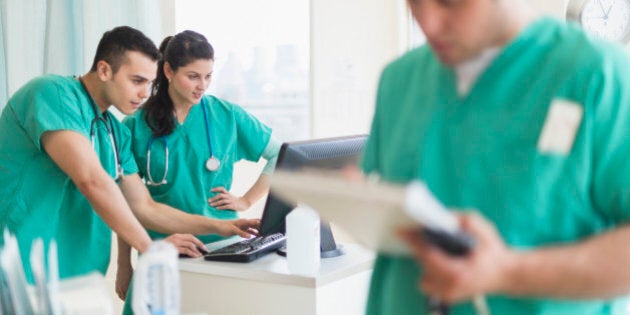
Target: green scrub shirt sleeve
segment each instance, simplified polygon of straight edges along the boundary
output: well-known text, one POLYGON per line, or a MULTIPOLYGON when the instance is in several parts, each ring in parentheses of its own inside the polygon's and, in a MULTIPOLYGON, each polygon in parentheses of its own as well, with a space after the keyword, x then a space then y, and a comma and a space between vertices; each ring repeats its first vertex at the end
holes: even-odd
POLYGON ((237 154, 237 160, 244 159, 255 162, 259 160, 271 137, 271 129, 256 118, 238 106, 234 106, 234 116, 236 124, 237 138, 237 146, 236 150, 237 154))
POLYGON ((372 123, 370 134, 366 142, 363 150, 361 154, 359 162, 359 166, 365 174, 369 174, 373 172, 378 172, 378 131, 378 123, 376 119, 372 123))
POLYGON ((271 137, 265 149, 262 154, 262 157, 267 160, 267 162, 262 171, 262 173, 268 175, 272 174, 274 170, 276 165, 279 152, 282 143, 275 138, 271 137))
POLYGON ((365 174, 368 174, 379 171, 379 163, 378 161, 380 149, 378 144, 381 139, 378 137, 380 136, 379 117, 383 116, 379 114, 381 106, 383 106, 379 100, 380 98, 384 75, 386 70, 384 70, 380 80, 377 94, 375 111, 369 135, 360 158, 359 166, 365 174))
POLYGON ((29 82, 17 98, 17 101, 30 103, 26 106, 15 106, 18 108, 15 112, 19 122, 24 128, 27 134, 39 149, 43 151, 41 144, 41 136, 46 132, 60 130, 72 130, 88 136, 89 132, 83 121, 81 114, 81 102, 76 96, 65 89, 65 86, 49 77, 42 77, 29 82))

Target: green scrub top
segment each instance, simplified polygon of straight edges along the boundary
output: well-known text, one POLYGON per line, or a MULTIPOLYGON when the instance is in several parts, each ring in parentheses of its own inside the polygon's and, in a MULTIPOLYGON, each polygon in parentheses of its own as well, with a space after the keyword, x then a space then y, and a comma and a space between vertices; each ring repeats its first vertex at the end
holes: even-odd
MULTIPOLYGON (((40 141, 42 134, 48 131, 63 130, 75 131, 90 139, 90 127, 95 115, 89 96, 76 78, 53 75, 47 75, 32 80, 16 92, 9 100, 0 117, 0 229, 8 228, 18 239, 22 262, 29 281, 33 281, 30 266, 30 248, 34 239, 43 238, 47 250, 49 240, 55 239, 58 246, 59 272, 61 279, 96 271, 104 274, 109 263, 110 253, 111 231, 97 214, 69 177, 62 171, 44 151, 40 141)), ((121 163, 125 174, 137 173, 137 169, 130 150, 130 133, 113 115, 107 114, 120 152, 121 163)), ((94 147, 104 168, 113 178, 115 173, 113 149, 104 122, 95 124, 95 136, 94 147)))
MULTIPOLYGON (((222 186, 228 191, 231 187, 235 163, 241 160, 258 161, 270 139, 271 129, 238 106, 213 96, 205 95, 200 103, 193 106, 183 123, 177 123, 174 132, 166 137, 169 151, 168 171, 166 175, 167 183, 159 186, 147 186, 154 200, 190 213, 218 219, 234 219, 238 217, 237 212, 230 210, 218 210, 208 205, 207 200, 217 193, 209 191, 215 187, 222 186), (220 160, 220 168, 215 171, 208 171, 205 166, 207 160, 211 156, 207 138, 206 125, 202 106, 205 106, 208 118, 213 155, 220 160)), ((144 116, 144 110, 140 110, 122 121, 132 132, 132 150, 142 177, 147 181, 147 148, 152 135, 144 116)), ((165 167, 165 142, 157 138, 152 141, 150 168, 152 180, 158 182, 164 177, 165 167)), ((209 243, 220 239, 219 235, 203 235, 199 237, 202 242, 209 243)), ((167 235, 149 231, 152 238, 163 238, 167 235)))
MULTIPOLYGON (((373 125, 361 162, 365 173, 379 173, 384 180, 403 183, 416 179, 424 180, 432 192, 449 208, 477 209, 494 224, 507 244, 522 249, 576 242, 628 222, 630 211, 630 120, 630 67, 627 57, 620 49, 587 37, 574 25, 567 26, 548 17, 533 23, 502 51, 480 76, 467 96, 458 97, 454 72, 440 63, 427 45, 409 52, 386 67, 381 76, 373 125), (537 149, 538 140, 551 104, 557 101, 569 101, 583 108, 584 115, 570 151, 566 154, 543 152, 537 149)), ((426 297, 417 287, 421 271, 416 262, 409 258, 380 255, 375 263, 368 304, 368 314, 426 314, 426 297)), ((492 314, 528 315, 543 314, 626 314, 626 298, 583 301, 489 295, 487 299, 492 314)), ((476 314, 470 302, 452 305, 452 314, 476 314)))

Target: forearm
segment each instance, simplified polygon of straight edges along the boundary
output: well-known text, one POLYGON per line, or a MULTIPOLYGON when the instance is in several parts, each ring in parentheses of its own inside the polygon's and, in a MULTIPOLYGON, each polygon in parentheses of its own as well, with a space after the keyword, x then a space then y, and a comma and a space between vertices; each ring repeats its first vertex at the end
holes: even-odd
POLYGON ((95 211, 108 226, 133 247, 142 252, 146 249, 151 241, 147 233, 134 216, 129 207, 123 195, 114 181, 101 166, 100 161, 88 139, 77 132, 67 130, 46 132, 42 137, 42 144, 45 150, 53 160, 72 180, 79 190, 91 204, 95 211))
POLYGON ((193 215, 161 203, 154 201, 146 188, 137 174, 126 176, 120 184, 121 189, 134 214, 143 226, 154 231, 166 234, 181 233, 187 233, 199 235, 216 233, 220 225, 220 221, 197 215, 193 215))
POLYGON ((218 229, 218 220, 213 219, 203 216, 190 214, 161 203, 151 201, 143 205, 141 209, 135 209, 134 212, 143 226, 154 231, 165 234, 184 233, 188 233, 197 235, 212 234, 217 233, 218 229))
POLYGON ((630 293, 630 252, 627 248, 627 241, 630 237, 630 226, 624 226, 619 228, 576 244, 515 253, 507 287, 503 289, 507 294, 522 296, 545 296, 557 298, 573 298, 578 299, 601 298, 609 298, 630 293))
POLYGON ((125 242, 121 237, 117 237, 118 243, 118 249, 117 266, 116 273, 115 290, 117 295, 121 300, 125 300, 127 295, 130 283, 133 273, 133 267, 131 263, 131 249, 130 245, 125 242))
POLYGON ((254 184, 242 197, 248 201, 250 207, 256 202, 262 198, 262 197, 268 193, 270 185, 269 180, 269 175, 261 174, 258 179, 254 184))
POLYGON ((118 254, 117 258, 118 268, 124 267, 129 268, 131 267, 131 246, 125 242, 122 238, 118 237, 117 236, 118 244, 117 242, 118 248, 118 254))
POLYGON ((102 172, 95 179, 84 182, 76 183, 79 189, 86 197, 89 200, 95 211, 114 232, 128 244, 140 252, 144 252, 151 242, 151 240, 145 230, 134 216, 123 195, 115 183, 106 173, 102 172), (98 179, 99 176, 104 178, 98 179))

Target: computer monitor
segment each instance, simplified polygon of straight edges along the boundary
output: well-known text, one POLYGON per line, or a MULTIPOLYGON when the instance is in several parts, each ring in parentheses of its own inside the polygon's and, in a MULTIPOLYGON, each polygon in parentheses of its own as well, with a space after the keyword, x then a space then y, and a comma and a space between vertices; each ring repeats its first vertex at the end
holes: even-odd
MULTIPOLYGON (((349 136, 330 138, 323 138, 303 141, 287 142, 282 145, 277 159, 276 169, 294 170, 307 167, 308 168, 339 169, 349 164, 356 165, 368 135, 353 135, 349 136)), ((261 236, 279 232, 286 233, 285 220, 286 215, 295 208, 295 205, 288 204, 276 197, 271 191, 266 202, 261 220, 260 231, 261 236)), ((336 243, 328 223, 322 221, 320 228, 320 246, 322 258, 334 257, 344 254, 336 243)))

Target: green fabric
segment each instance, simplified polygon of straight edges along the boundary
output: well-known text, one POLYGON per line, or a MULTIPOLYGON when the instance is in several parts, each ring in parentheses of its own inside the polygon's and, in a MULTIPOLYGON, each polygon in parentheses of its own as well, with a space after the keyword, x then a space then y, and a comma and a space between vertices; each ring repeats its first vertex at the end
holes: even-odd
MULTIPOLYGON (((361 162, 365 173, 379 173, 384 180, 403 183, 415 179, 423 180, 437 197, 450 208, 476 208, 496 225, 501 235, 510 246, 524 249, 579 241, 627 222, 630 214, 630 129, 630 67, 627 56, 617 47, 587 37, 573 25, 568 26, 547 17, 532 24, 502 51, 480 76, 468 95, 463 98, 458 97, 454 72, 440 63, 426 45, 409 52, 386 67, 381 76, 373 125, 361 162), (551 102, 558 99, 570 100, 584 107, 584 116, 571 151, 567 155, 542 153, 537 150, 537 142, 551 102)), ((416 288, 422 270, 408 258, 380 256, 375 266, 368 305, 368 314, 425 314, 425 296, 416 288)), ((492 314, 528 315, 543 314, 625 314, 626 299, 579 301, 487 296, 492 314)), ((470 302, 452 306, 452 314, 474 314, 470 302)))
POLYGON ((269 175, 273 174, 277 161, 279 153, 282 143, 275 138, 271 137, 265 149, 262 154, 262 157, 266 159, 267 161, 262 171, 261 170, 262 174, 269 175))
MULTIPOLYGON (((167 136, 169 151, 169 167, 167 177, 168 184, 158 186, 147 186, 154 200, 191 213, 219 219, 234 219, 238 217, 237 212, 230 210, 217 210, 207 204, 207 200, 216 194, 209 191, 215 187, 221 186, 229 190, 232 184, 234 163, 241 160, 258 161, 270 139, 271 129, 238 106, 212 96, 204 96, 210 126, 213 154, 222 162, 218 171, 210 172, 205 167, 206 161, 210 156, 207 140, 206 127, 203 111, 199 103, 192 107, 184 123, 177 125, 173 133, 167 136)), ((142 177, 146 179, 147 169, 147 146, 152 134, 144 118, 144 111, 140 110, 124 120, 124 124, 132 131, 132 150, 142 177)), ((156 138, 151 147, 151 174, 154 181, 160 181, 164 175, 165 164, 164 143, 156 138)), ((201 242, 207 243, 221 239, 216 235, 199 235, 201 242)), ((152 238, 164 238, 165 234, 149 231, 152 238)))
MULTIPOLYGON (((34 79, 21 88, 12 96, 0 117, 0 228, 8 228, 17 237, 27 278, 32 281, 29 259, 31 243, 35 238, 42 238, 47 245, 49 239, 56 239, 58 246, 60 278, 64 278, 98 271, 104 274, 108 266, 110 253, 111 231, 96 213, 68 176, 62 171, 42 149, 40 141, 43 132, 59 130, 71 130, 90 138, 90 124, 95 115, 88 96, 76 78, 48 75, 34 79)), ((135 173, 137 169, 129 148, 130 144, 129 131, 111 115, 113 130, 118 142, 123 168, 126 174, 135 173)), ((112 177, 115 173, 112 147, 103 122, 96 127, 95 149, 104 167, 112 177)))
POLYGON ((120 313, 123 315, 133 315, 134 313, 132 305, 133 301, 133 278, 132 278, 129 284, 129 285, 125 299, 122 312, 120 313))

